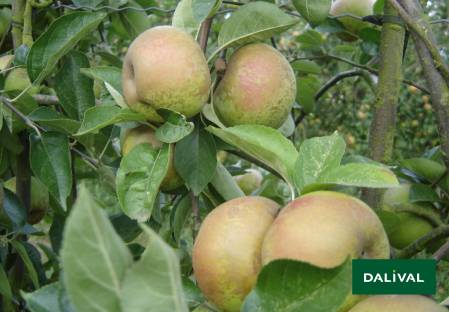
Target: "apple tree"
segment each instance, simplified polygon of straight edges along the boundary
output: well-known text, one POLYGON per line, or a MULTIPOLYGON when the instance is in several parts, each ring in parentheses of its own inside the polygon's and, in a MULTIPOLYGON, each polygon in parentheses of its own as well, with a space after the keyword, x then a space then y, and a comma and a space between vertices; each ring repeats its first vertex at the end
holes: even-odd
POLYGON ((173 0, 66 1, 0 0, 0 311, 168 311, 360 311, 394 305, 399 310, 408 305, 428 311, 444 311, 449 294, 448 261, 449 131, 447 29, 449 2, 418 0, 347 0, 289 1, 173 0), (434 258, 438 263, 438 291, 433 300, 422 296, 370 297, 351 294, 351 258, 405 259, 434 258))

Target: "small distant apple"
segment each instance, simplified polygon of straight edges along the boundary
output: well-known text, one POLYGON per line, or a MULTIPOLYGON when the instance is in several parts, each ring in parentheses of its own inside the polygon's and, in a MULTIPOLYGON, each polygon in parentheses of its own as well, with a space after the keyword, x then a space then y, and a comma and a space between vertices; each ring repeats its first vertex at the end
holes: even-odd
POLYGON ((250 194, 255 190, 259 188, 260 188, 261 182, 263 178, 262 174, 257 170, 255 169, 245 169, 248 173, 234 177, 234 179, 238 185, 245 195, 249 195, 250 194))

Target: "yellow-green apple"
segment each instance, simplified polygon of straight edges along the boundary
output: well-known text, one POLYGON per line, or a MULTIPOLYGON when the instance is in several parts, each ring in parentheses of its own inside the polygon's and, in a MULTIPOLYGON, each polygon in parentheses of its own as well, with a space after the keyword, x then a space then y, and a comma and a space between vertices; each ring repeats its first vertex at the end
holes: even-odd
MULTIPOLYGON (((375 2, 374 0, 337 0, 332 4, 331 9, 329 14, 334 15, 334 16, 348 13, 351 14, 362 17, 374 14, 373 13, 373 6, 375 2)), ((370 26, 370 23, 359 20, 348 16, 348 17, 337 18, 342 23, 346 30, 346 32, 340 32, 335 34, 342 40, 350 42, 358 40, 358 33, 361 28, 370 26)))
POLYGON ((200 112, 209 97, 211 80, 208 66, 201 48, 191 35, 183 30, 170 26, 159 26, 150 29, 139 35, 131 44, 126 54, 123 66, 122 77, 122 83, 125 97, 130 107, 136 112, 145 114, 149 121, 161 123, 165 121, 155 111, 159 108, 167 108, 180 113, 189 118, 200 112))
POLYGON ((260 187, 263 177, 261 173, 257 170, 255 169, 245 169, 248 173, 234 177, 234 179, 238 185, 245 195, 249 195, 252 192, 260 187))
POLYGON ((7 55, 0 58, 0 71, 2 71, 9 68, 13 66, 14 55, 7 55))
MULTIPOLYGON (((357 198, 341 193, 329 191, 317 191, 302 196, 286 205, 281 211, 265 236, 262 248, 262 261, 264 265, 275 259, 287 258, 307 262, 319 267, 328 268, 340 265, 348 256, 352 259, 388 259, 390 252, 388 238, 380 220, 371 208, 357 198)), ((339 311, 347 311, 366 296, 359 296, 350 294, 339 311)))
MULTIPOLYGON (((155 136, 155 130, 150 127, 146 125, 140 125, 140 126, 127 130, 125 134, 122 151, 124 157, 130 152, 136 145, 140 143, 145 142, 151 143, 154 148, 163 146, 163 142, 159 141, 155 136)), ((175 146, 174 142, 171 146, 171 151, 170 157, 169 164, 166 175, 163 180, 160 186, 160 190, 171 190, 179 187, 185 183, 182 178, 176 170, 174 166, 174 150, 175 146)))
POLYGON ((447 312, 448 310, 440 305, 432 299, 418 295, 376 295, 361 302, 351 309, 350 312, 447 312))
POLYGON ((0 10, 0 38, 2 38, 10 25, 12 18, 12 11, 10 8, 6 7, 5 7, 1 9, 0 10))
MULTIPOLYGON (((401 212, 397 214, 401 219, 401 223, 397 230, 392 233, 388 236, 391 246, 398 249, 402 249, 409 245, 435 228, 427 219, 412 212, 401 212)), ((408 183, 401 183, 399 188, 393 188, 387 189, 384 195, 384 203, 387 207, 386 208, 396 205, 402 209, 415 209, 419 210, 424 209, 433 209, 431 205, 422 203, 420 206, 409 202, 409 190, 412 184, 408 183)))
POLYGON ((296 81, 294 72, 289 63, 278 50, 268 45, 260 43, 252 43, 241 47, 232 54, 227 65, 226 72, 214 95, 214 108, 219 119, 227 127, 238 125, 263 125, 277 129, 282 126, 288 117, 296 97, 296 81))
MULTIPOLYGON (((13 90, 23 90, 31 84, 30 80, 28 76, 26 68, 17 68, 10 71, 5 80, 5 84, 4 87, 6 91, 13 90)), ((38 86, 30 88, 27 92, 29 94, 36 94, 40 91, 38 86)))
MULTIPOLYGON (((29 214, 27 217, 27 224, 33 225, 41 221, 47 213, 47 211, 49 204, 49 194, 47 189, 36 177, 32 176, 31 179, 31 188, 30 209, 29 214)), ((5 187, 15 193, 16 193, 16 177, 14 177, 5 182, 5 187)))
POLYGON ((254 196, 247 196, 231 200, 217 207, 204 219, 193 248, 193 266, 197 283, 204 295, 220 312, 235 312, 240 311, 244 300, 256 283, 258 273, 262 267, 261 256, 261 250, 263 239, 269 227, 275 219, 280 205, 264 197, 254 196))

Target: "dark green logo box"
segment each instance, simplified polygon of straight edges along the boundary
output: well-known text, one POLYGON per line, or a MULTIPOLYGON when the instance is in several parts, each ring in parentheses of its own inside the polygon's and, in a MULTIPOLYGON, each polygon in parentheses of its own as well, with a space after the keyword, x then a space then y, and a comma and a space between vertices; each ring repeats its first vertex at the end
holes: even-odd
POLYGON ((416 294, 427 295, 436 294, 436 260, 432 259, 413 259, 399 260, 377 259, 354 259, 352 262, 352 294, 367 294, 371 295, 384 294, 416 294))

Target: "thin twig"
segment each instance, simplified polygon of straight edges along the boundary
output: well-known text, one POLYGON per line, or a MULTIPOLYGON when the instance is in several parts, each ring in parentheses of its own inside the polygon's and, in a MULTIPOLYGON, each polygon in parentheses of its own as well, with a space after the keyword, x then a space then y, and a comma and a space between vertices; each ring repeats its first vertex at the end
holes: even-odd
POLYGON ((211 26, 212 25, 213 17, 210 17, 203 22, 202 25, 199 37, 199 44, 204 54, 206 53, 207 43, 211 26))
POLYGON ((437 180, 433 182, 430 186, 432 188, 436 187, 436 186, 441 180, 447 176, 448 172, 447 169, 437 180))
MULTIPOLYGON (((38 105, 47 105, 54 106, 61 105, 61 104, 57 96, 47 95, 39 94, 35 94, 37 95, 32 95, 36 101, 38 105)), ((100 100, 96 99, 95 101, 95 105, 98 106, 99 106, 103 105, 100 100)))
POLYGON ((445 255, 449 253, 449 242, 446 242, 443 246, 436 251, 429 259, 435 259, 437 263, 445 257, 445 255))
POLYGON ((283 180, 285 179, 280 175, 280 174, 270 167, 266 165, 262 162, 255 158, 241 151, 233 150, 226 150, 226 152, 227 152, 234 155, 246 160, 266 170, 283 180))
POLYGON ((2 38, 0 42, 0 50, 5 41, 7 36, 8 36, 12 28, 12 24, 11 22, 7 29, 2 38))
POLYGON ((201 216, 200 213, 199 200, 198 196, 194 195, 192 190, 190 190, 191 202, 191 217, 193 221, 192 228, 193 240, 195 241, 200 229, 202 222, 201 216))

